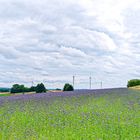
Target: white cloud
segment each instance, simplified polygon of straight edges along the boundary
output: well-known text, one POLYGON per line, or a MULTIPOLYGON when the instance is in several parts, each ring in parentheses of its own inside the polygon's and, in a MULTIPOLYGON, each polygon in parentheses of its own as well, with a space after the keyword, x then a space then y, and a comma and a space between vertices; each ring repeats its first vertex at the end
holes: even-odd
MULTIPOLYGON (((84 88, 88 87, 89 75, 91 75, 96 82, 103 80, 103 82, 106 87, 125 86, 127 79, 134 78, 139 78, 140 62, 140 43, 139 39, 140 35, 139 31, 140 31, 139 25, 140 21, 140 4, 139 0, 119 0, 115 1, 111 0, 103 1, 105 0, 80 0, 76 1, 72 0, 63 1, 55 0, 50 1, 48 0, 35 1, 21 0, 22 1, 14 0, 0 0, 0 62, 1 60, 0 69, 0 86, 10 86, 16 82, 29 84, 33 80, 37 82, 46 81, 46 85, 52 87, 61 86, 66 82, 72 82, 72 75, 76 75, 77 81, 77 88, 84 88)), ((101 87, 99 85, 94 84, 93 86, 101 87)))

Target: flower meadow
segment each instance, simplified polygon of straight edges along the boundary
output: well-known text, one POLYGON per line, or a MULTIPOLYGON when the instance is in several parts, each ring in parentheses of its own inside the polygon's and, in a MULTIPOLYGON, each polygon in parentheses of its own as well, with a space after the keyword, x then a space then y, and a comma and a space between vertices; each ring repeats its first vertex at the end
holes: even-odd
POLYGON ((127 89, 103 89, 101 90, 78 90, 70 92, 52 93, 46 93, 27 95, 23 95, 0 97, 0 140, 139 140, 140 138, 140 92, 127 89))

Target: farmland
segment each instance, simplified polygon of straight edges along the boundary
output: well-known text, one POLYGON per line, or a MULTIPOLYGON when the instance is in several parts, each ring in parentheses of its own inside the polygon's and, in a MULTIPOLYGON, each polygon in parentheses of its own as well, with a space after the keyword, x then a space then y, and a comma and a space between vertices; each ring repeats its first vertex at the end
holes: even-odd
POLYGON ((83 140, 120 140, 136 140, 140 139, 140 91, 131 90, 129 89, 122 88, 118 89, 84 90, 79 90, 68 92, 58 92, 52 93, 50 92, 46 93, 25 95, 0 97, 0 139, 3 140, 25 140, 23 139, 32 140, 83 140))

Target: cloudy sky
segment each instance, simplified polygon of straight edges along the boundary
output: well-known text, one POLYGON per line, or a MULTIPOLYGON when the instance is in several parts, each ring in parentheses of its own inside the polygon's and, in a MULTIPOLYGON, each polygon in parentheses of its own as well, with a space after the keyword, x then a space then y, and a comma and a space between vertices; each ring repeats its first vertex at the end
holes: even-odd
POLYGON ((57 87, 61 87, 64 83, 68 82, 72 83, 72 76, 75 75, 75 88, 89 88, 89 76, 92 76, 92 88, 100 88, 100 82, 103 81, 103 87, 122 87, 126 86, 127 80, 134 78, 140 78, 140 0, 50 0, 0 0, 0 87, 9 87, 16 82, 30 86, 32 80, 35 84, 39 82, 44 82, 46 86, 50 88, 57 87))

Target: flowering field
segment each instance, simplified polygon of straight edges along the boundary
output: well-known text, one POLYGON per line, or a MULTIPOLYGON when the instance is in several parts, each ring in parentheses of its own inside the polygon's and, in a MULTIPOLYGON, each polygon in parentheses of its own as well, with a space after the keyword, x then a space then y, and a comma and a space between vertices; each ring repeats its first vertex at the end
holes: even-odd
POLYGON ((78 90, 73 92, 57 93, 51 93, 37 94, 14 96, 0 97, 0 140, 91 140, 140 140, 140 92, 126 89, 108 89, 106 90, 78 90))

